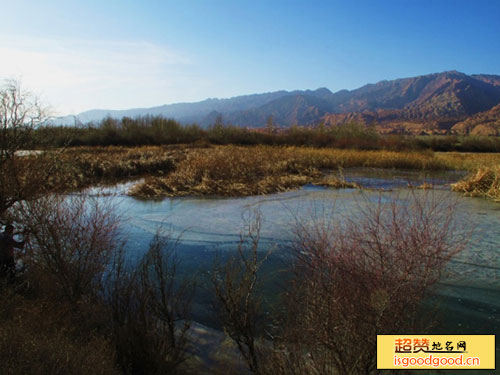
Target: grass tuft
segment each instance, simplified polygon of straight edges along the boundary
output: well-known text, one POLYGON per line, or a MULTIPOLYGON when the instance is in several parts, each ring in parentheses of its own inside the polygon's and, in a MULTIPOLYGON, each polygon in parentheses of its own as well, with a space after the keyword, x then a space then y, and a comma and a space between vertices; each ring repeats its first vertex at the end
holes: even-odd
POLYGON ((461 192, 469 196, 482 197, 486 197, 494 199, 496 201, 500 201, 500 166, 493 167, 486 167, 480 168, 474 173, 468 176, 464 179, 451 186, 453 191, 461 192))
POLYGON ((330 175, 327 175, 314 183, 315 185, 327 187, 336 189, 347 188, 356 188, 360 189, 362 187, 361 186, 353 182, 349 182, 342 178, 330 175))

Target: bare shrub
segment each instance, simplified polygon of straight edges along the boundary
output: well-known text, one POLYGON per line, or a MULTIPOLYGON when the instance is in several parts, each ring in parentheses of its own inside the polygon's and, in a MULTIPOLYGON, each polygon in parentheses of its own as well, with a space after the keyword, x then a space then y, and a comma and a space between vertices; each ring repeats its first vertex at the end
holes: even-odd
POLYGON ((49 197, 20 203, 11 207, 32 233, 25 259, 26 271, 17 275, 13 281, 1 284, 0 297, 3 302, 0 307, 0 356, 2 360, 2 373, 11 374, 27 373, 34 374, 94 374, 117 374, 114 348, 109 338, 107 326, 109 311, 101 299, 103 277, 109 264, 110 254, 117 245, 116 228, 116 218, 108 207, 90 199, 82 197, 64 199, 60 197, 49 197))
POLYGON ((124 373, 143 373, 154 374, 175 373, 188 356, 188 332, 191 323, 189 317, 194 288, 194 283, 176 280, 178 262, 175 255, 176 241, 172 241, 170 237, 162 238, 157 234, 151 243, 149 249, 137 267, 127 266, 121 254, 116 258, 112 272, 109 276, 107 298, 113 314, 113 336, 117 350, 118 362, 124 373))
POLYGON ((47 291, 52 290, 61 293, 62 297, 74 303, 78 302, 82 297, 95 297, 102 291, 105 274, 110 265, 113 253, 122 246, 118 229, 119 219, 108 202, 85 196, 62 197, 58 195, 55 195, 24 202, 16 207, 20 221, 31 234, 31 239, 28 245, 26 262, 30 265, 30 275, 38 277, 38 282, 46 283, 47 291))
MULTIPOLYGON (((23 276, 32 284, 24 293, 34 298, 37 303, 47 307, 47 313, 59 316, 59 321, 47 326, 47 335, 38 339, 50 346, 59 343, 68 347, 68 353, 79 345, 91 355, 96 355, 92 350, 92 343, 105 346, 107 351, 103 358, 116 362, 125 373, 145 373, 152 374, 175 373, 187 355, 190 305, 193 294, 193 284, 177 280, 177 262, 174 251, 176 242, 156 236, 142 260, 133 266, 127 265, 119 224, 119 219, 109 201, 103 197, 95 198, 80 195, 68 197, 54 195, 18 204, 14 207, 19 219, 32 234, 26 257, 27 271, 23 276)), ((34 346, 32 354, 43 353, 42 347, 34 346)), ((82 357, 77 355, 71 366, 77 366, 82 357)), ((25 315, 30 319, 37 314, 35 310, 25 315)), ((31 339, 32 332, 27 332, 25 337, 31 339)), ((81 360, 83 370, 87 364, 81 360)))
POLYGON ((258 272, 270 253, 260 256, 258 252, 260 238, 261 220, 260 215, 257 211, 253 220, 249 220, 246 224, 246 232, 241 236, 237 249, 237 254, 224 263, 216 262, 212 271, 212 283, 214 288, 216 300, 216 310, 226 333, 236 344, 238 349, 250 371, 256 374, 261 374, 263 370, 261 367, 263 351, 259 342, 259 324, 262 300, 258 292, 258 272))
POLYGON ((321 374, 327 373, 344 374, 372 374, 376 372, 376 335, 413 332, 424 328, 421 316, 421 301, 439 279, 447 262, 463 248, 463 239, 458 237, 455 230, 453 204, 434 194, 417 195, 412 192, 409 196, 396 198, 385 202, 383 196, 374 204, 367 202, 361 206, 358 214, 344 219, 329 218, 296 225, 295 234, 293 278, 285 297, 286 316, 282 324, 281 352, 275 352, 274 373, 297 373, 295 369, 304 369, 302 373, 321 374))

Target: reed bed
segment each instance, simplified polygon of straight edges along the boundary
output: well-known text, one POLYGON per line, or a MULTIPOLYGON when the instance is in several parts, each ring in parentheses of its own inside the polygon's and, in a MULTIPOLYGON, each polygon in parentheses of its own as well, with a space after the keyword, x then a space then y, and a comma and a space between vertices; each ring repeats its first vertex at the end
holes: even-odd
POLYGON ((360 167, 417 170, 467 170, 476 174, 454 185, 453 190, 476 196, 498 197, 498 171, 500 164, 500 154, 442 153, 410 151, 404 152, 377 150, 366 151, 346 149, 337 149, 285 146, 220 146, 198 147, 175 145, 171 146, 146 146, 133 148, 116 146, 104 147, 85 147, 65 149, 58 154, 56 171, 47 183, 54 190, 75 190, 101 183, 114 183, 144 177, 144 182, 136 184, 128 194, 139 197, 152 198, 193 195, 242 196, 267 194, 295 189, 307 184, 314 184, 336 188, 360 188, 354 184, 346 182, 343 178, 334 176, 331 172, 339 169, 360 167))
POLYGON ((49 182, 55 189, 64 190, 80 189, 98 183, 112 183, 152 175, 160 176, 168 173, 173 170, 177 161, 183 157, 183 152, 176 148, 171 149, 156 147, 127 148, 123 147, 89 147, 87 148, 74 148, 66 149, 57 156, 57 172, 49 182))
POLYGON ((463 179, 451 186, 451 190, 462 193, 467 196, 490 198, 500 203, 500 153, 452 153, 441 153, 437 155, 438 159, 448 165, 449 169, 455 169, 468 170, 470 173, 463 179))
POLYGON ((468 196, 481 197, 485 197, 490 198, 500 203, 500 165, 492 167, 487 167, 479 168, 476 172, 471 174, 464 179, 451 186, 453 191, 461 192, 468 196))
POLYGON ((245 147, 231 146, 221 146, 211 148, 186 150, 186 157, 177 164, 174 171, 163 177, 152 177, 133 187, 129 194, 148 198, 166 196, 199 195, 240 196, 265 194, 289 190, 310 183, 338 188, 347 187, 354 188, 358 185, 348 183, 339 178, 325 177, 324 171, 341 168, 362 167, 432 170, 445 169, 446 164, 436 159, 432 153, 420 152, 365 151, 292 147, 260 146, 245 147))
POLYGON ((477 153, 442 152, 434 154, 438 161, 446 166, 446 169, 455 170, 465 170, 474 172, 482 168, 484 168, 500 166, 500 153, 477 153))
POLYGON ((321 173, 309 163, 303 164, 296 163, 288 152, 269 152, 268 148, 259 146, 250 148, 229 146, 212 148, 187 150, 186 158, 179 162, 173 172, 164 177, 154 177, 146 179, 142 184, 136 185, 129 194, 144 197, 196 195, 244 196, 266 194, 296 188, 310 182, 316 177, 320 177, 321 173))

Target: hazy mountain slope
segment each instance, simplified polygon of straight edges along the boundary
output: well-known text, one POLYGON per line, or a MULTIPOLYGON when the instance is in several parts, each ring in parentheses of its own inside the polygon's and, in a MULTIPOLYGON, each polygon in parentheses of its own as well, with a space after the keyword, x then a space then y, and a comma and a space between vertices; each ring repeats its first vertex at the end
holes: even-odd
MULTIPOLYGON (((300 94, 322 97, 327 97, 333 94, 327 88, 321 88, 317 90, 308 90, 302 91, 298 90, 290 92, 282 90, 268 93, 247 95, 224 99, 207 99, 201 102, 189 103, 179 103, 148 108, 140 108, 125 110, 101 110, 101 109, 85 111, 75 116, 79 122, 84 123, 99 121, 108 116, 115 118, 144 116, 147 115, 160 115, 165 117, 172 118, 184 123, 194 122, 205 123, 204 119, 208 117, 212 118, 214 113, 229 113, 248 110, 253 108, 257 108, 269 102, 285 96, 302 95, 300 94)), ((65 116, 56 120, 55 123, 72 125, 74 122, 74 116, 65 116)))
POLYGON ((234 112, 223 116, 224 121, 236 125, 254 127, 261 127, 265 125, 270 116, 272 118, 273 124, 277 126, 289 126, 295 124, 305 125, 314 124, 330 110, 331 106, 325 99, 311 95, 297 94, 282 97, 257 108, 252 109, 245 111, 234 112))
POLYGON ((226 112, 249 109, 253 107, 262 105, 270 101, 285 95, 291 94, 286 91, 276 91, 278 92, 240 96, 234 98, 224 99, 207 99, 201 102, 189 103, 179 103, 148 108, 141 108, 126 110, 92 110, 81 113, 77 116, 82 122, 95 121, 107 116, 118 118, 126 116, 131 117, 135 117, 145 115, 161 115, 165 117, 174 118, 181 121, 185 118, 198 118, 204 116, 213 111, 226 112))

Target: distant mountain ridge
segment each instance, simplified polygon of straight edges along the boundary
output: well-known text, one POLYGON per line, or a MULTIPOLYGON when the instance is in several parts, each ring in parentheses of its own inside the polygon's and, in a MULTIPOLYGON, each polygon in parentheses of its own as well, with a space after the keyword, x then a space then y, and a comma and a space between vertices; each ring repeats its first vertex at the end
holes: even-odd
MULTIPOLYGON (((446 133, 456 124, 478 113, 488 111, 500 102, 500 76, 483 74, 469 75, 455 71, 446 72, 380 82, 366 85, 354 90, 343 90, 333 93, 325 87, 314 90, 279 91, 261 94, 245 95, 227 99, 209 99, 194 103, 180 103, 148 108, 141 108, 117 111, 109 110, 92 110, 77 114, 76 119, 83 123, 99 121, 108 116, 116 118, 155 115, 173 118, 182 123, 197 123, 203 126, 213 124, 217 119, 229 124, 251 127, 263 127, 271 116, 275 126, 288 127, 292 125, 315 125, 323 122, 330 126, 355 121, 375 126, 383 133, 446 133)), ((73 116, 57 119, 58 124, 73 124, 73 116)))

